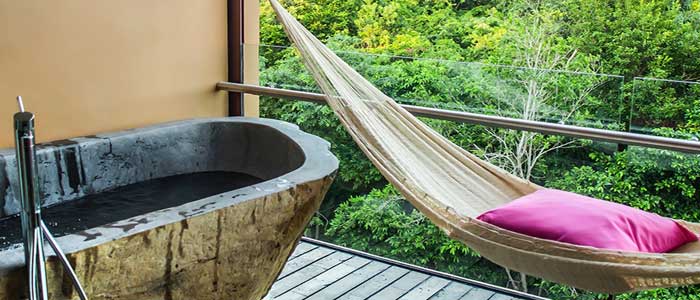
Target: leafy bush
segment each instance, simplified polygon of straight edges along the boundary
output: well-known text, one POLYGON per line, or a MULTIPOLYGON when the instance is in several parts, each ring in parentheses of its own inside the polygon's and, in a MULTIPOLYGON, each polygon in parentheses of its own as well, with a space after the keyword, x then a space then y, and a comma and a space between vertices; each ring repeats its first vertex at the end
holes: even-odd
POLYGON ((416 210, 401 197, 393 187, 387 186, 382 189, 375 189, 366 195, 351 198, 338 207, 334 217, 330 222, 326 233, 333 243, 418 265, 496 284, 505 284, 507 279, 501 268, 481 258, 478 254, 459 242, 448 238, 443 231, 434 225, 422 214, 416 210))
MULTIPOLYGON (((519 117, 517 107, 523 97, 542 92, 549 97, 541 108, 550 111, 533 119, 561 122, 561 114, 571 112, 570 124, 621 129, 629 125, 645 127, 669 127, 655 130, 658 135, 689 138, 700 133, 700 84, 694 85, 641 80, 634 77, 660 77, 697 81, 700 77, 700 62, 696 54, 700 48, 700 4, 696 1, 661 0, 657 1, 631 0, 496 1, 438 0, 286 0, 282 3, 310 29, 352 66, 388 95, 404 103, 515 117, 519 117), (548 25, 541 41, 534 48, 516 43, 533 34, 533 23, 548 25), (544 57, 534 49, 549 49, 550 63, 524 72, 522 68, 544 57), (550 67, 623 75, 615 77, 544 70, 550 67), (585 105, 572 110, 571 100, 581 100, 585 105), (509 67, 463 61, 517 65, 509 67), (580 93, 589 86, 596 86, 596 90, 580 93)), ((329 108, 303 102, 283 101, 262 97, 261 115, 298 124, 304 130, 327 139, 340 161, 340 172, 310 233, 316 236, 326 237, 335 243, 416 264, 504 286, 509 281, 502 269, 488 262, 460 243, 449 239, 394 191, 360 151, 329 108)), ((535 164, 532 179, 544 185, 622 203, 668 216, 699 222, 700 158, 666 151, 583 143, 571 148, 552 151, 535 164)), ((262 47, 261 84, 315 91, 316 85, 291 49, 262 47)), ((423 120, 438 132, 465 149, 473 150, 482 157, 503 149, 483 127, 437 120, 423 120)), ((558 299, 606 299, 605 295, 577 291, 569 287, 532 278, 528 283, 532 292, 558 299)), ((617 299, 658 299, 697 300, 700 290, 696 287, 681 287, 621 295, 617 299)), ((267 2, 263 1, 261 12, 261 44, 289 45, 267 2)), ((536 141, 546 146, 561 139, 538 135, 536 141)), ((494 130, 501 137, 513 133, 508 130, 494 130)))
POLYGON ((621 203, 666 216, 683 219, 690 221, 700 221, 700 212, 697 208, 700 197, 697 188, 700 184, 700 158, 693 156, 670 151, 647 149, 640 149, 635 147, 626 151, 614 153, 609 155, 599 152, 590 153, 594 165, 575 167, 559 178, 548 182, 547 186, 591 196, 597 198, 621 203))

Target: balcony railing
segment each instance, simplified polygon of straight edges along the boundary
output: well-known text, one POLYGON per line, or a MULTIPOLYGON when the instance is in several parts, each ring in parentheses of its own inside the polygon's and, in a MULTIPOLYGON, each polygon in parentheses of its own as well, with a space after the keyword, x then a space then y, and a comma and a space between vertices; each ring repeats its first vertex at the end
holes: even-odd
MULTIPOLYGON (((694 154, 700 154, 700 142, 642 134, 585 127, 519 119, 457 111, 402 104, 403 108, 417 116, 475 124, 493 127, 527 131, 607 142, 670 150, 694 154)), ((325 104, 325 99, 323 94, 245 84, 226 82, 218 82, 217 88, 223 91, 247 93, 257 95, 300 100, 321 104, 325 104)))
MULTIPOLYGON (((700 193, 696 191, 700 177, 700 147, 697 134, 700 129, 700 110, 689 105, 700 100, 700 83, 640 78, 627 78, 615 75, 539 69, 425 58, 403 57, 347 51, 335 51, 340 57, 381 90, 442 135, 478 156, 508 171, 545 187, 566 190, 594 197, 623 203, 649 211, 692 221, 700 219, 696 208, 700 193), (536 116, 526 116, 524 103, 533 94, 541 97, 536 116), (540 90, 533 93, 529 88, 534 85, 540 90), (682 105, 677 105, 673 99, 681 99, 682 105)), ((382 238, 373 239, 373 230, 379 228, 388 232, 399 230, 389 223, 369 224, 361 217, 353 217, 352 212, 362 208, 372 221, 389 210, 402 218, 420 223, 420 219, 414 219, 411 207, 398 198, 392 198, 390 186, 378 190, 386 184, 370 163, 364 160, 329 109, 307 103, 326 104, 325 96, 319 93, 312 78, 291 48, 259 45, 244 45, 248 50, 260 53, 260 85, 218 82, 218 90, 261 95, 261 116, 294 122, 306 130, 330 141, 341 162, 341 171, 319 212, 318 221, 311 226, 308 235, 334 243, 345 243, 355 235, 369 237, 368 245, 358 242, 360 250, 383 252, 382 247, 388 247, 382 238), (346 222, 372 227, 363 229, 359 227, 347 235, 336 232, 346 222)), ((481 277, 468 270, 439 264, 441 260, 433 257, 426 265, 459 275, 506 286, 517 286, 512 279, 505 279, 486 264, 477 270, 489 276, 481 277)), ((414 257, 391 253, 397 259, 415 263, 414 257)), ((451 257, 472 266, 473 261, 460 255, 451 257)), ((402 247, 413 249, 408 240, 402 247)))

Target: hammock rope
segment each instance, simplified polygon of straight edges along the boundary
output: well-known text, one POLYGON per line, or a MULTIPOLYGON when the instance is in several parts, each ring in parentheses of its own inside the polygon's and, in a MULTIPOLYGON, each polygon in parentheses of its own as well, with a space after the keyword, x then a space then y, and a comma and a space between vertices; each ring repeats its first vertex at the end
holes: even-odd
MULTIPOLYGON (((656 254, 623 252, 591 248, 535 238, 509 231, 474 219, 478 215, 542 188, 513 175, 479 158, 449 141, 401 107, 392 99, 384 94, 324 45, 275 0, 269 0, 278 19, 298 51, 303 62, 325 95, 326 100, 359 147, 389 182, 397 188, 407 200, 450 236, 461 241, 495 263, 516 271, 595 292, 618 293, 660 287, 700 283, 700 246, 690 245, 681 249, 682 254, 656 254)), ((697 233, 700 225, 684 222, 690 229, 697 233)))

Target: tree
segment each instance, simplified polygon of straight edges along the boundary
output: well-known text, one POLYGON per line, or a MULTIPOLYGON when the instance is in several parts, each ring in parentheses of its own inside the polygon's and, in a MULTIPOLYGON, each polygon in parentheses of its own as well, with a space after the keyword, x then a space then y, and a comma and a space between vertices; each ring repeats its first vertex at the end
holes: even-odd
MULTIPOLYGON (((579 55, 576 49, 566 44, 565 39, 560 36, 560 12, 539 1, 529 1, 511 10, 506 25, 509 29, 502 40, 500 49, 491 59, 500 62, 506 62, 512 66, 486 66, 487 72, 498 79, 487 80, 487 89, 491 97, 484 99, 482 104, 495 108, 493 111, 498 115, 534 121, 555 121, 561 123, 568 123, 575 118, 582 118, 581 109, 591 101, 591 94, 603 80, 599 76, 559 70, 568 70, 589 72, 594 71, 590 57, 579 55)), ((487 129, 496 142, 481 151, 487 160, 524 179, 532 179, 533 171, 539 160, 546 154, 555 150, 576 145, 574 141, 553 137, 547 137, 531 132, 494 129, 487 129)))
MULTIPOLYGON (((293 7, 293 13, 355 68, 388 95, 400 101, 452 109, 460 109, 532 120, 622 128, 621 111, 630 112, 632 91, 639 96, 634 103, 643 124, 676 127, 658 130, 654 134, 675 136, 700 133, 700 85, 676 87, 655 84, 633 91, 633 76, 658 76, 689 80, 700 79, 700 61, 696 56, 700 46, 700 2, 694 1, 682 7, 679 0, 562 0, 518 1, 424 0, 285 0, 284 5, 293 7), (620 78, 587 74, 598 71, 629 76, 625 83, 620 78), (622 100, 622 90, 629 97, 622 100)), ((282 101, 265 98, 261 107, 263 116, 286 120, 298 124, 305 130, 329 140, 341 163, 339 176, 324 203, 324 214, 329 219, 327 227, 333 242, 497 284, 519 287, 556 299, 604 299, 602 295, 581 291, 535 278, 510 280, 500 268, 481 259, 463 244, 448 239, 390 188, 374 189, 387 183, 363 155, 328 108, 307 103, 282 101)), ((498 163, 543 185, 619 202, 666 215, 698 221, 700 216, 697 211, 700 164, 692 157, 632 148, 616 153, 606 145, 572 144, 561 138, 502 130, 484 130, 480 127, 439 120, 423 120, 442 134, 464 148, 478 148, 483 156, 504 154, 522 167, 508 167, 508 162, 498 163)), ((290 49, 268 48, 264 55, 261 83, 286 88, 314 90, 316 85, 290 49)), ((621 295, 619 299, 662 299, 697 300, 700 293, 697 287, 681 287, 621 295)), ((264 3, 261 36, 263 43, 286 45, 288 41, 264 3)))

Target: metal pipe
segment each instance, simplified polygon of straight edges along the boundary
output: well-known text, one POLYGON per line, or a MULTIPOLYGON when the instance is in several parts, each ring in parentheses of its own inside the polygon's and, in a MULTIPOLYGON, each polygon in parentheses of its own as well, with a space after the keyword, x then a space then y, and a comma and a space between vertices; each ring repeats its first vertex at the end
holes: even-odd
POLYGON ((48 300, 48 295, 46 269, 46 262, 44 248, 44 239, 46 239, 63 265, 79 295, 82 300, 87 300, 86 294, 69 262, 41 218, 41 201, 37 184, 38 180, 37 176, 38 172, 36 157, 34 121, 34 114, 30 112, 25 112, 22 98, 18 96, 17 99, 20 111, 14 114, 14 120, 16 155, 20 188, 20 198, 22 207, 21 218, 25 257, 28 279, 28 294, 30 300, 48 300))
POLYGON ((43 221, 41 221, 41 228, 45 236, 47 241, 62 264, 65 272, 68 274, 73 284, 76 289, 81 300, 88 300, 87 296, 76 274, 66 256, 59 246, 57 242, 53 237, 47 227, 43 221))
MULTIPOLYGON (((406 110, 417 116, 468 123, 493 127, 503 128, 578 138, 663 149, 696 154, 700 154, 700 142, 670 138, 648 135, 592 128, 511 118, 432 108, 409 105, 401 105, 406 110)), ((267 96, 297 99, 320 104, 326 104, 325 95, 323 94, 245 84, 226 82, 218 82, 217 89, 223 91, 232 91, 267 96)))
MULTIPOLYGON (((37 179, 37 167, 35 151, 34 126, 34 113, 19 111, 14 116, 14 120, 16 155, 20 187, 20 197, 22 209, 21 217, 23 229, 25 258, 27 263, 30 300, 40 299, 44 300, 48 299, 45 268, 45 258, 43 248, 43 235, 40 230, 41 214, 41 205, 38 189, 36 185, 37 179)), ((21 98, 17 98, 20 110, 24 109, 21 98)))
POLYGON ((33 270, 33 277, 31 277, 35 279, 35 284, 31 286, 36 287, 36 299, 48 300, 48 296, 47 277, 46 268, 45 253, 43 245, 44 238, 40 227, 34 228, 34 234, 35 240, 33 245, 34 249, 34 253, 33 257, 35 260, 35 264, 33 270))
POLYGON ((37 241, 35 237, 30 244, 31 246, 29 253, 29 260, 27 264, 28 271, 28 281, 29 299, 32 300, 37 299, 36 280, 36 274, 37 276, 36 267, 36 249, 37 251, 36 243, 37 241))
POLYGON ((25 111, 22 97, 21 96, 17 96, 16 99, 18 103, 19 108, 19 112, 23 112, 25 111))

